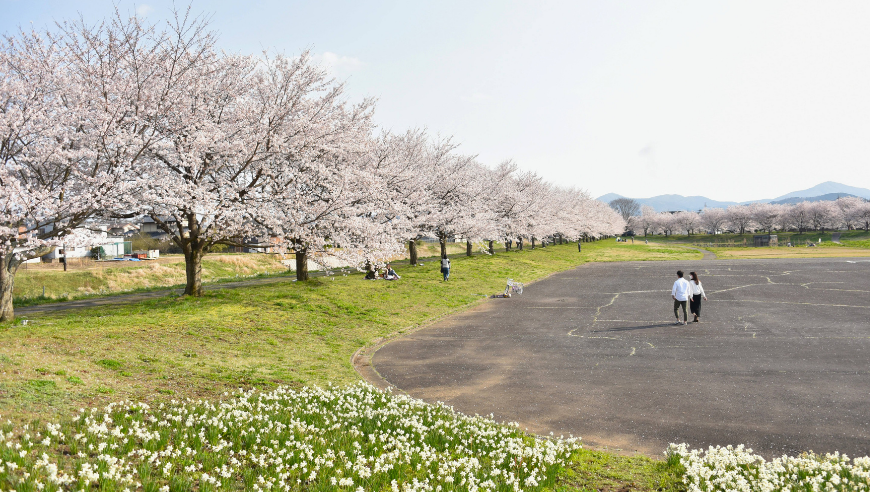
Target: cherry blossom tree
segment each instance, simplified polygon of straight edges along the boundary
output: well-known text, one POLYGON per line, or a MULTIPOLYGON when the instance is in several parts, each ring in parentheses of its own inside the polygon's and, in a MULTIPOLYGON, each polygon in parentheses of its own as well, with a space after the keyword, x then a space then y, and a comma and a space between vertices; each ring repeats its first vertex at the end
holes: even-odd
POLYGON ((863 224, 861 220, 861 212, 862 204, 867 201, 859 197, 843 197, 837 199, 835 202, 840 209, 845 227, 849 230, 855 229, 857 223, 859 228, 863 224))
MULTIPOLYGON (((130 124, 113 133, 114 139, 101 154, 113 159, 112 149, 140 147, 126 200, 112 209, 114 216, 147 216, 184 251, 187 277, 186 295, 201 296, 201 260, 216 244, 246 245, 264 236, 289 241, 303 263, 310 246, 318 243, 299 231, 311 231, 311 223, 321 232, 329 222, 324 215, 351 201, 344 185, 357 186, 352 179, 323 179, 331 173, 355 167, 347 163, 357 158, 370 132, 371 100, 349 107, 342 98, 343 86, 330 80, 322 68, 312 63, 309 52, 294 58, 280 56, 259 58, 218 53, 205 20, 178 14, 165 30, 142 24, 138 18, 123 20, 119 17, 94 29, 78 24, 66 29, 92 87, 107 87, 113 112, 130 117, 130 124), (326 190, 342 189, 341 199, 324 198, 326 190), (307 215, 288 213, 308 206, 307 215), (292 202, 307 192, 306 200, 292 202)), ((366 222, 348 212, 348 221, 366 222)))
POLYGON ((752 221, 757 224, 761 229, 766 230, 770 233, 772 232, 779 219, 779 217, 783 212, 783 206, 777 204, 755 203, 749 205, 750 216, 752 221))
POLYGON ((700 222, 700 218, 698 213, 689 211, 675 213, 675 220, 678 222, 680 230, 689 235, 692 235, 700 222))
POLYGON ((95 158, 91 150, 96 131, 88 117, 91 102, 70 69, 68 46, 49 33, 23 33, 4 37, 0 43, 0 321, 14 319, 13 292, 15 275, 22 261, 41 256, 57 246, 70 247, 89 243, 96 237, 82 226, 113 197, 113 189, 123 172, 122 168, 95 158))
POLYGON ((421 235, 421 218, 427 215, 430 196, 427 189, 427 175, 425 171, 430 149, 429 137, 424 130, 413 129, 400 134, 384 132, 374 140, 366 167, 373 176, 378 186, 380 196, 384 198, 381 213, 384 220, 389 224, 398 240, 407 241, 411 265, 417 265, 418 259, 417 243, 421 235))
POLYGON ((647 236, 649 232, 655 233, 655 230, 657 214, 651 206, 646 205, 641 207, 641 213, 640 218, 638 222, 643 230, 644 232, 644 236, 647 236))
POLYGON ((655 221, 657 228, 663 232, 667 236, 674 234, 675 231, 679 230, 680 224, 678 214, 674 214, 669 212, 660 212, 657 216, 655 221))
POLYGON ((836 229, 842 221, 842 212, 836 203, 831 201, 808 202, 809 218, 812 225, 815 230, 824 231, 826 228, 831 229, 836 229))
POLYGON ((799 202, 788 207, 784 215, 788 222, 792 227, 797 228, 801 235, 811 225, 810 210, 810 206, 809 202, 799 202))
POLYGON ((863 224, 865 231, 870 231, 870 201, 866 200, 856 206, 850 213, 853 218, 860 227, 860 224, 863 224))
POLYGON ((424 187, 426 198, 422 203, 417 204, 415 213, 418 230, 423 234, 434 236, 439 240, 442 258, 447 258, 446 243, 448 238, 478 233, 480 220, 474 216, 476 212, 485 211, 486 182, 483 169, 473 156, 462 155, 455 152, 458 147, 448 138, 436 140, 430 146, 425 167, 422 172, 426 180, 424 187))
POLYGON ((727 221, 731 228, 738 232, 740 234, 745 234, 746 230, 752 225, 752 216, 750 207, 746 205, 731 205, 726 210, 727 221))
POLYGON ((700 215, 700 220, 703 227, 709 232, 716 235, 718 232, 728 220, 727 214, 725 210, 721 208, 706 208, 700 215))

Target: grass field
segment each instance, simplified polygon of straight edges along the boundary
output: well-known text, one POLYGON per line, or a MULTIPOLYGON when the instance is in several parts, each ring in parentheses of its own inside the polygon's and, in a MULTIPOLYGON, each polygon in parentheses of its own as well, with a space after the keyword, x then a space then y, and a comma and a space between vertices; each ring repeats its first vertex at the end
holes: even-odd
MULTIPOLYGON (((72 299, 90 296, 176 286, 185 284, 185 268, 183 255, 169 255, 154 261, 130 262, 102 262, 71 260, 68 271, 64 272, 60 264, 28 264, 21 267, 16 275, 14 294, 17 305, 25 305, 35 300, 57 300, 72 299)), ((268 274, 284 273, 288 268, 282 264, 278 255, 247 254, 214 254, 206 257, 203 263, 203 282, 210 282, 268 274)))
MULTIPOLYGON (((840 231, 840 244, 832 242, 832 232, 808 232, 803 234, 791 233, 777 233, 778 237, 779 247, 752 247, 754 234, 683 235, 657 236, 648 236, 649 241, 664 245, 682 245, 698 247, 711 251, 720 259, 759 259, 782 258, 870 257, 870 233, 860 230, 840 231), (786 247, 790 241, 796 247, 786 247), (807 243, 812 243, 817 247, 807 247, 807 243)), ((642 236, 636 239, 643 240, 642 236)))
POLYGON ((860 248, 844 246, 840 247, 809 247, 782 248, 705 248, 716 254, 718 259, 758 259, 781 258, 827 258, 870 257, 870 248, 860 248))
MULTIPOLYGON (((46 264, 24 264, 16 275, 14 294, 16 307, 48 302, 77 299, 126 292, 136 292, 175 287, 183 287, 186 281, 183 255, 163 255, 159 260, 136 262, 96 262, 90 259, 71 259, 66 272, 60 263, 46 264)), ((292 263, 293 255, 251 254, 224 254, 207 255, 204 259, 202 277, 204 283, 242 279, 257 276, 291 274, 282 260, 292 263)), ((436 243, 421 242, 417 250, 421 257, 440 255, 440 246, 436 243)), ((447 243, 448 254, 464 253, 466 249, 465 243, 447 243)), ((397 259, 405 259, 406 255, 397 259)))
MULTIPOLYGON (((365 281, 358 272, 316 279, 305 283, 286 282, 242 289, 212 291, 197 299, 168 297, 129 305, 42 315, 0 326, 0 404, 4 420, 63 419, 77 408, 121 400, 152 401, 183 397, 215 398, 225 391, 240 387, 271 388, 283 383, 294 386, 350 383, 359 380, 349 361, 355 350, 385 336, 405 332, 432 320, 466 308, 503 289, 507 277, 526 283, 589 261, 696 259, 702 254, 681 247, 603 242, 585 243, 581 254, 575 244, 454 259, 450 283, 441 281, 436 260, 424 260, 421 267, 397 266, 401 281, 365 281)), ((580 471, 592 467, 613 483, 667 481, 658 461, 634 461, 608 455, 586 454, 576 465, 580 471)), ((588 478, 567 478, 565 483, 579 485, 588 478)))
MULTIPOLYGON (((704 234, 682 235, 671 235, 667 236, 661 235, 637 236, 636 240, 648 239, 652 242, 663 243, 676 243, 706 245, 743 247, 744 243, 751 246, 756 233, 738 234, 725 233, 716 235, 704 234)), ((817 243, 822 239, 822 244, 831 243, 832 239, 832 232, 821 232, 809 231, 802 234, 794 232, 779 232, 775 231, 772 233, 777 235, 780 246, 785 247, 786 243, 790 241, 795 244, 803 245, 807 242, 817 243)), ((839 231, 841 236, 841 242, 850 247, 868 247, 867 244, 870 240, 870 233, 862 230, 853 230, 849 231, 839 231)))

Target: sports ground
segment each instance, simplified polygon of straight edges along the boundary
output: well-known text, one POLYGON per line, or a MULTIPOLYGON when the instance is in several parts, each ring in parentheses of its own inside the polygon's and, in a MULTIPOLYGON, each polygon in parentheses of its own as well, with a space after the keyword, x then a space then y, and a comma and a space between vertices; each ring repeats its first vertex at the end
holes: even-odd
POLYGON ((497 420, 515 421, 534 432, 582 436, 585 444, 658 455, 671 442, 685 442, 695 447, 744 443, 763 455, 840 451, 855 456, 870 455, 870 259, 832 258, 828 259, 714 260, 586 264, 527 286, 523 295, 508 299, 492 299, 467 312, 446 319, 383 346, 373 355, 372 364, 382 379, 415 397, 430 401, 443 401, 466 413, 493 414, 497 420), (677 269, 698 272, 709 299, 702 307, 702 323, 674 326, 670 289, 677 269))

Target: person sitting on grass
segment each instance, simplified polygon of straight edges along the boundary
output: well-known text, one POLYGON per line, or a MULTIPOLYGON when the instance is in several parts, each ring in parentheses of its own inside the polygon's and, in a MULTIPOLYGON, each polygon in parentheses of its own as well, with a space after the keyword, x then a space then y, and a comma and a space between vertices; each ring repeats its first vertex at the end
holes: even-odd
POLYGON ((392 265, 388 264, 386 266, 384 277, 385 280, 397 280, 401 278, 395 271, 391 266, 392 265))

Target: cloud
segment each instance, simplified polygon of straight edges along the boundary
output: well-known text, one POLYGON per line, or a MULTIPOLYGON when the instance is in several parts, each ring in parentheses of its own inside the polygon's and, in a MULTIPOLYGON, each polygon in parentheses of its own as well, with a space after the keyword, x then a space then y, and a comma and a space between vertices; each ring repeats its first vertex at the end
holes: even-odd
POLYGON ((136 7, 136 14, 139 16, 144 17, 154 10, 153 7, 147 4, 141 4, 136 7))
POLYGON ((362 68, 365 64, 360 60, 353 57, 339 55, 331 52, 326 52, 312 56, 314 61, 322 66, 331 73, 336 76, 346 75, 362 68))

